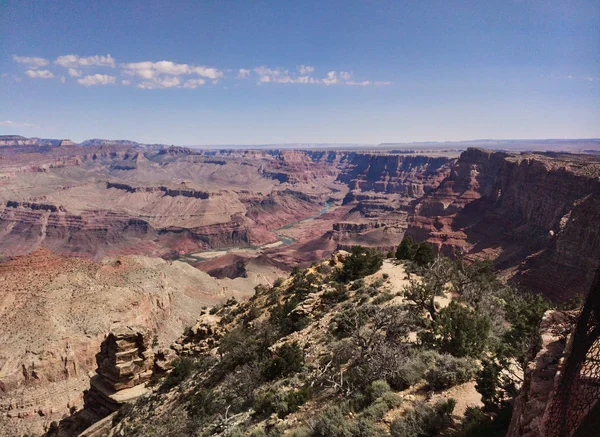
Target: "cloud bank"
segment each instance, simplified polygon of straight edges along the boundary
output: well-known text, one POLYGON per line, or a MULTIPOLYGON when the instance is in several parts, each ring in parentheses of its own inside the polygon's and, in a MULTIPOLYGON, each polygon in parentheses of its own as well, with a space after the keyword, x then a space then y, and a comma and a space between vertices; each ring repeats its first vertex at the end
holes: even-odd
POLYGON ((215 85, 223 81, 254 81, 257 85, 276 84, 297 84, 331 86, 344 86, 361 87, 391 85, 390 81, 378 81, 355 78, 353 72, 338 70, 331 70, 319 73, 314 66, 301 64, 290 70, 282 67, 271 67, 263 65, 251 68, 240 68, 235 70, 221 69, 215 67, 175 62, 166 60, 117 63, 116 59, 109 54, 103 55, 81 56, 74 53, 57 57, 51 64, 47 58, 12 55, 14 61, 27 67, 24 75, 32 79, 50 79, 57 78, 62 83, 72 82, 86 87, 105 85, 131 86, 147 90, 176 88, 193 89, 208 85, 215 85))

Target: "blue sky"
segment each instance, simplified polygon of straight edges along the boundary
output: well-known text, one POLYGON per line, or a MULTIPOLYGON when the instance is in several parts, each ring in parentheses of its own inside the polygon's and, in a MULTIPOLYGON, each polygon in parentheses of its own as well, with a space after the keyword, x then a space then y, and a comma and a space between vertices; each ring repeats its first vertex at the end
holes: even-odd
POLYGON ((499 1, 383 1, 224 1, 48 1, 0 0, 0 133, 51 138, 111 138, 184 145, 292 143, 299 142, 371 143, 488 138, 577 138, 600 137, 600 4, 596 1, 499 1))

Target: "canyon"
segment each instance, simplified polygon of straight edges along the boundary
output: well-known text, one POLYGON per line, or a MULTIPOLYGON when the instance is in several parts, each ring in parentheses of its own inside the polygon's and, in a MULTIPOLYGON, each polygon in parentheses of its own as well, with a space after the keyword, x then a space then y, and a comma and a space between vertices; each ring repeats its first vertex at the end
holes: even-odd
POLYGON ((185 329, 193 325, 207 307, 253 296, 256 285, 271 284, 297 266, 304 267, 358 244, 384 251, 394 250, 406 235, 431 243, 440 253, 469 260, 491 259, 506 282, 563 302, 587 290, 600 260, 600 159, 599 155, 550 152, 509 152, 469 148, 460 152, 435 147, 420 150, 382 147, 372 150, 350 149, 198 149, 95 140, 79 145, 66 141, 2 137, 0 144, 0 293, 0 428, 38 433, 83 404, 83 394, 96 367, 95 356, 109 332, 134 326, 156 333, 156 350, 168 350, 185 329))

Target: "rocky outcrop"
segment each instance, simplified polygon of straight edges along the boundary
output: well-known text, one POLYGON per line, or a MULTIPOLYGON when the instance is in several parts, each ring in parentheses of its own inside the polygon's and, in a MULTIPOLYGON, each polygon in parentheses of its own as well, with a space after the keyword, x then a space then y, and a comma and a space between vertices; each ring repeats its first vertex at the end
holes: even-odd
POLYGON ((468 148, 453 166, 449 176, 434 190, 424 196, 417 204, 407 232, 419 241, 426 240, 435 245, 443 254, 462 255, 473 258, 490 258, 511 277, 527 288, 542 292, 555 300, 567 299, 576 294, 585 294, 600 259, 600 228, 594 224, 600 220, 600 162, 593 157, 573 155, 533 154, 514 155, 468 148))
POLYGON ((419 197, 435 188, 439 183, 449 172, 453 160, 445 157, 411 156, 376 154, 355 154, 336 179, 348 185, 351 190, 369 191, 400 194, 408 197, 415 198, 419 197))
POLYGON ((556 377, 564 354, 568 336, 575 324, 576 312, 552 311, 545 314, 540 325, 538 344, 539 350, 533 360, 529 362, 525 370, 524 381, 519 394, 515 400, 511 422, 507 437, 543 437, 543 416, 548 406, 548 402, 555 388, 556 377))
POLYGON ((165 196, 169 196, 174 197, 179 196, 200 199, 209 199, 209 193, 204 191, 184 188, 175 189, 164 186, 152 187, 136 187, 123 183, 107 182, 106 186, 107 190, 112 188, 126 191, 130 193, 143 192, 163 192, 165 196))
POLYGON ((84 408, 58 422, 54 422, 44 437, 102 436, 112 423, 112 420, 103 420, 119 410, 124 405, 131 402, 150 391, 146 387, 146 382, 151 378, 154 361, 154 353, 151 347, 152 332, 145 327, 135 327, 125 326, 110 332, 101 344, 101 350, 96 356, 98 368, 95 375, 91 377, 88 390, 84 391, 84 408))
MULTIPOLYGON (((101 379, 97 388, 108 394, 112 390, 121 393, 146 380, 153 365, 151 346, 155 333, 160 347, 171 344, 181 333, 185 327, 193 324, 204 307, 225 301, 233 295, 240 299, 251 295, 256 284, 265 279, 252 274, 247 278, 218 280, 187 264, 137 256, 106 258, 100 262, 56 255, 42 249, 21 257, 16 257, 0 265, 0 393, 0 437, 10 437, 28 432, 39 435, 44 427, 75 410, 80 409, 84 400, 81 393, 89 386, 89 373, 97 369, 101 379), (99 347, 108 332, 114 333, 99 347)), ((89 396, 97 396, 91 390, 89 396)))

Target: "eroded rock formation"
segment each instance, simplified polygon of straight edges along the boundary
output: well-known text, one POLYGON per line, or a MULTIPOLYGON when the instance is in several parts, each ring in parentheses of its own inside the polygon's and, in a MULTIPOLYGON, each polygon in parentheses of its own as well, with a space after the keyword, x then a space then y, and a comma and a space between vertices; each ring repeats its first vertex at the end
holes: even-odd
POLYGON ((426 240, 437 246, 442 253, 477 258, 490 258, 522 285, 556 299, 564 299, 587 292, 600 258, 600 229, 596 224, 600 216, 600 163, 595 157, 582 155, 530 154, 511 155, 507 153, 470 149, 461 155, 446 179, 417 203, 407 232, 418 240, 426 240))

